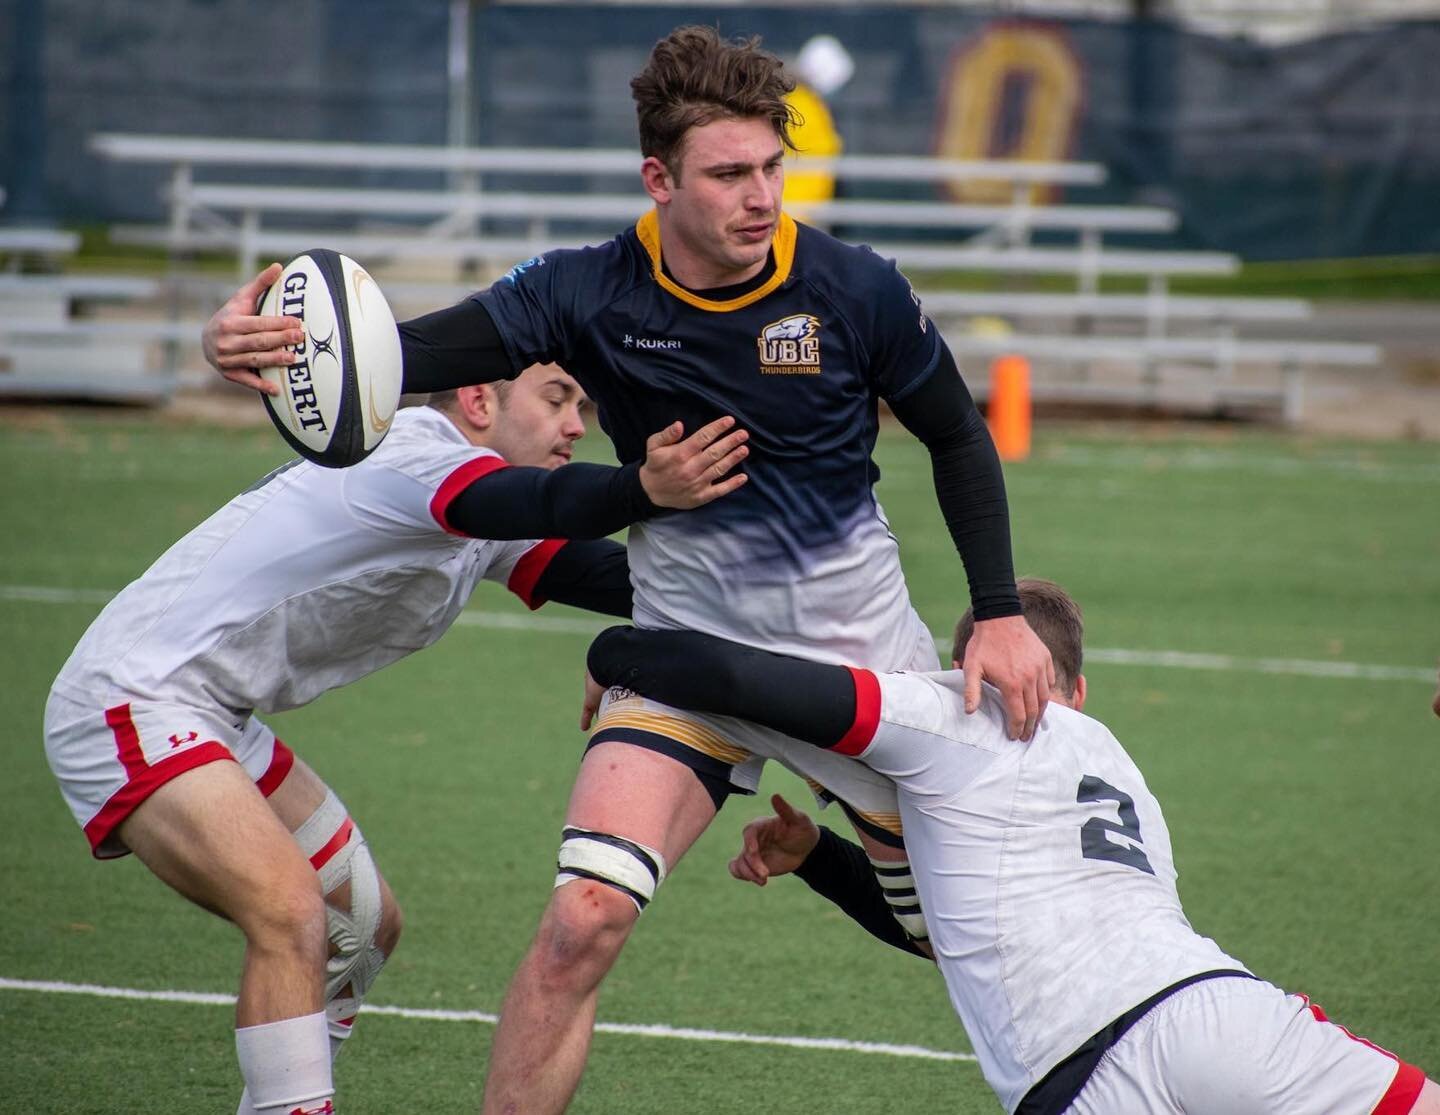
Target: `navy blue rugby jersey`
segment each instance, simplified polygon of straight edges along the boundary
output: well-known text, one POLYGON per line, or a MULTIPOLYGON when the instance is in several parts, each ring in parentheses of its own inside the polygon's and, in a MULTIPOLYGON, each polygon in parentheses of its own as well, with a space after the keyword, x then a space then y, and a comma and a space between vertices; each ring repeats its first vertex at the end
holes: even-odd
POLYGON ((871 489, 879 474, 871 459, 877 428, 877 398, 901 398, 935 370, 940 344, 907 281, 891 262, 782 216, 773 241, 774 274, 758 288, 724 301, 710 300, 675 283, 661 270, 658 219, 653 211, 607 245, 548 253, 522 264, 476 297, 493 318, 515 368, 553 360, 571 372, 597 405, 599 421, 623 462, 643 459, 646 437, 678 417, 688 432, 727 413, 750 433, 749 481, 739 491, 696 511, 656 518, 631 529, 630 548, 636 622, 642 626, 691 628, 782 651, 896 670, 933 661, 933 646, 908 601, 895 543, 871 489), (930 650, 917 664, 916 643, 930 650))

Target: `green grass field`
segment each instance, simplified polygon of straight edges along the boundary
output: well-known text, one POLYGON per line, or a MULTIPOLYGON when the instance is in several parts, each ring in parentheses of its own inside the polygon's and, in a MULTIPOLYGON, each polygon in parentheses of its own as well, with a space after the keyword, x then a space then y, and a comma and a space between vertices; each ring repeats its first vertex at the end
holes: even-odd
MULTIPOLYGON (((1241 428, 1200 430, 1041 429, 1032 459, 1007 467, 1019 570, 1061 580, 1087 608, 1091 711, 1128 744, 1166 808, 1191 922, 1269 979, 1317 998, 1333 1018, 1440 1073, 1440 952, 1434 941, 1440 914, 1440 723, 1428 711, 1440 631, 1440 465, 1434 446, 1321 443, 1241 428)), ((232 1110, 239 1090, 228 1006, 40 990, 41 982, 165 992, 233 993, 241 955, 238 933, 171 894, 132 860, 96 864, 63 805, 43 759, 39 724, 49 682, 105 597, 141 572, 171 541, 286 455, 270 430, 220 430, 135 413, 13 410, 0 417, 0 460, 6 528, 0 535, 0 708, 6 776, 0 786, 5 843, 0 918, 0 1112, 25 1114, 232 1110)), ((558 828, 583 739, 576 728, 585 616, 555 606, 536 614, 560 624, 503 629, 526 613, 502 591, 483 586, 462 623, 435 648, 271 723, 347 800, 407 911, 407 934, 370 1002, 415 1011, 494 1012, 549 893, 558 828)), ((877 944, 792 879, 759 889, 732 882, 723 867, 758 801, 731 801, 646 913, 599 1003, 602 1022, 769 1036, 831 1037, 968 1052, 933 968, 877 944)), ((834 1049, 602 1032, 573 1110, 585 1114, 998 1112, 973 1063, 834 1049)), ((336 1072, 345 1115, 474 1111, 493 1026, 395 1013, 364 1018, 336 1072)), ((901 539, 912 593, 927 622, 943 632, 964 604, 964 579, 938 518, 922 449, 888 430, 880 447, 881 497, 901 539)), ((805 801, 801 783, 775 769, 766 784, 805 801)))

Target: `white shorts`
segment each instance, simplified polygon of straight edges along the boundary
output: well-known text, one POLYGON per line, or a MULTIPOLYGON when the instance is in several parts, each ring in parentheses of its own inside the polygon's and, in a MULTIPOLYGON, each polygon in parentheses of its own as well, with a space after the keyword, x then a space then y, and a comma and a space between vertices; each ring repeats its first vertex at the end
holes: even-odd
POLYGON ((1425 1079, 1421 1071, 1331 1022, 1302 995, 1290 995, 1265 981, 1217 977, 1181 989, 1151 1009, 1107 1051, 1067 1111, 1067 1115, 1115 1115, 1120 1112, 1199 1115, 1398 1115, 1409 1110, 1425 1079))
POLYGON ((900 833, 899 807, 894 783, 856 760, 800 741, 751 722, 681 710, 618 688, 606 692, 589 743, 623 742, 669 755, 693 769, 703 779, 717 780, 742 793, 755 793, 766 759, 775 759, 808 781, 822 804, 838 799, 856 824, 880 841, 897 844, 900 833))
POLYGON ((267 796, 281 782, 293 763, 293 754, 259 719, 252 717, 238 726, 216 711, 135 701, 103 709, 51 692, 44 722, 46 756, 67 804, 86 835, 96 858, 107 859, 129 854, 114 831, 157 787, 196 767, 218 760, 237 760, 267 796))

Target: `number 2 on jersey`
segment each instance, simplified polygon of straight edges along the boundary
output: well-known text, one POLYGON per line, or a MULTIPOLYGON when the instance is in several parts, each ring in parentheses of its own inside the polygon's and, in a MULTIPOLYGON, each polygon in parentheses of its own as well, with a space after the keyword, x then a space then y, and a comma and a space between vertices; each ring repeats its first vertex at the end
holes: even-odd
POLYGON ((1079 782, 1076 803, 1099 802, 1115 802, 1120 819, 1119 823, 1100 817, 1092 817, 1080 827, 1082 858, 1116 862, 1153 875, 1154 871, 1142 848, 1114 841, 1106 833, 1113 832, 1125 837, 1137 845, 1143 844, 1138 818, 1132 797, 1095 776, 1085 775, 1079 782))

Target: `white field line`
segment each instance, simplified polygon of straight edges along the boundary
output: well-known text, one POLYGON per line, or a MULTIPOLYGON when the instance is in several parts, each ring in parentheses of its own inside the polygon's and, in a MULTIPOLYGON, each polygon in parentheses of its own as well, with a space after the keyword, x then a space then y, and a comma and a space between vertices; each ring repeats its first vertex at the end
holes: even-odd
POLYGON ((1214 450, 1201 447, 1148 446, 1103 447, 1061 445, 1040 451, 1036 459, 1045 464, 1123 469, 1127 471, 1142 471, 1148 468, 1170 468, 1195 472, 1242 472, 1251 475, 1261 473, 1277 477, 1313 476, 1318 472, 1327 472, 1365 480, 1388 483, 1396 482, 1426 484, 1440 483, 1440 465, 1420 462, 1410 463, 1367 460, 1362 457, 1325 456, 1321 455, 1284 457, 1230 450, 1214 450))
MULTIPOLYGON (((936 1050, 912 1045, 859 1041, 847 1039, 755 1034, 676 1027, 659 1024, 622 1024, 598 1022, 595 1027, 596 1032, 622 1035, 717 1043, 732 1043, 853 1053, 874 1054, 939 1061, 976 1062, 974 1054, 936 1050)), ((153 991, 54 981, 19 980, 0 977, 0 990, 23 991, 173 1003, 231 1006, 236 1001, 232 995, 176 991, 153 991)), ((361 1008, 362 1013, 425 1021, 468 1022, 495 1025, 498 1016, 485 1012, 365 1005, 361 1008)))
MULTIPOLYGON (((1139 650, 1119 648, 1098 648, 1085 650, 1086 662, 1115 665, 1284 675, 1342 680, 1434 682, 1437 671, 1427 668, 1337 661, 1284 658, 1253 658, 1229 655, 1160 650, 1139 650)), ((535 633, 593 636, 616 621, 471 610, 463 611, 456 620, 456 626, 535 633)), ((103 590, 72 590, 36 586, 0 585, 0 601, 52 604, 104 604, 114 594, 103 590)), ((949 635, 936 635, 936 644, 943 657, 949 652, 949 635)))

